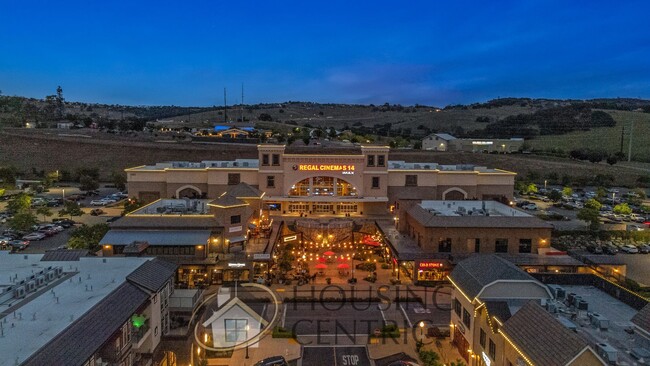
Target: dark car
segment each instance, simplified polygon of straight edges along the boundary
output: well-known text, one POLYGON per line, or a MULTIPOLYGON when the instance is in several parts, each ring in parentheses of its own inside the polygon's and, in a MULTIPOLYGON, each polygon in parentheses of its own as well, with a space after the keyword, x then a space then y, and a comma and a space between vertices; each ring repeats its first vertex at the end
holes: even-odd
POLYGON ((619 250, 618 249, 616 246, 611 245, 607 245, 603 247, 603 252, 606 254, 613 255, 617 254, 619 250))
POLYGON ((53 223, 58 225, 64 228, 68 228, 72 227, 75 223, 73 220, 65 218, 56 218, 52 220, 53 223))
POLYGON ((26 240, 22 240, 18 239, 19 240, 13 240, 8 243, 14 250, 23 250, 29 246, 30 242, 26 240))
POLYGON ((649 254, 650 252, 650 245, 646 244, 639 246, 639 253, 645 254, 649 254))
POLYGON ((262 360, 254 364, 254 366, 288 366, 287 362, 283 356, 274 356, 262 360))
POLYGON ((63 199, 61 198, 57 198, 53 199, 49 199, 47 202, 47 206, 50 207, 58 207, 62 205, 63 205, 63 199))
POLYGON ((101 209, 97 208, 96 209, 92 209, 90 212, 90 215, 94 216, 98 216, 104 213, 105 212, 101 209))

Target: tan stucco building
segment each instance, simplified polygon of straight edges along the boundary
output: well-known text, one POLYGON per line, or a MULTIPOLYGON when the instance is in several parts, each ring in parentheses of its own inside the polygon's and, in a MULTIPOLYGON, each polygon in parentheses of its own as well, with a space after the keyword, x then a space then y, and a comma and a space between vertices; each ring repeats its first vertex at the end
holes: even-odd
POLYGON ((147 202, 162 198, 217 198, 233 185, 244 182, 264 192, 263 201, 271 211, 286 214, 315 215, 362 215, 387 213, 388 209, 397 207, 400 201, 480 199, 508 201, 512 199, 515 173, 470 165, 441 165, 434 163, 412 163, 388 160, 389 148, 384 146, 361 146, 359 154, 339 155, 295 154, 285 153, 285 145, 258 145, 258 159, 237 159, 233 161, 171 162, 126 169, 129 195, 147 202))

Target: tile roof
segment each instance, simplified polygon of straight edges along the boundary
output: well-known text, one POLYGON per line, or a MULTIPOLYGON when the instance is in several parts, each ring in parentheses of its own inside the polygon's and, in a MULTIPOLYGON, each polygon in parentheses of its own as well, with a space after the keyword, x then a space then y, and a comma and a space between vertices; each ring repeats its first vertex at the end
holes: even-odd
POLYGON ((228 193, 225 193, 218 198, 210 202, 209 205, 214 205, 227 207, 230 206, 235 206, 247 204, 245 202, 233 196, 228 193))
POLYGON ((634 324, 646 332, 650 333, 650 304, 647 304, 636 314, 634 316, 631 320, 634 324))
POLYGON ((142 306, 148 301, 148 295, 137 287, 129 283, 124 283, 117 288, 100 302, 21 364, 25 366, 37 366, 48 365, 53 366, 76 365, 82 365, 109 340, 112 335, 142 306))
POLYGON ((579 335, 567 328, 534 301, 530 301, 505 322, 500 331, 506 335, 533 364, 548 366, 564 366, 583 351, 588 345, 579 335))
POLYGON ((478 227, 487 228, 542 228, 553 229, 552 225, 542 220, 535 217, 521 217, 499 216, 438 216, 434 215, 419 205, 415 205, 408 210, 408 214, 419 223, 425 227, 468 228, 474 228, 478 227))
POLYGON ((180 229, 201 228, 208 228, 223 227, 223 225, 218 219, 211 215, 128 215, 114 222, 109 226, 113 229, 120 228, 144 228, 142 229, 152 228, 156 229, 163 228, 169 229, 176 228, 180 229))
POLYGON ((60 249, 46 251, 40 261, 79 261, 80 257, 88 256, 88 250, 60 249))
POLYGON ((178 266, 176 264, 168 262, 158 258, 156 258, 146 262, 139 267, 126 277, 127 281, 144 288, 152 292, 158 292, 173 277, 178 266))
POLYGON ((99 245, 128 245, 137 242, 145 242, 152 246, 187 246, 206 245, 211 235, 211 230, 165 230, 161 228, 158 230, 109 230, 100 241, 99 245))
POLYGON ((226 194, 230 195, 237 198, 259 198, 262 196, 262 192, 246 183, 242 182, 238 184, 227 189, 226 194))
POLYGON ((485 286, 497 280, 525 280, 536 281, 534 278, 510 262, 494 254, 488 255, 476 255, 459 262, 449 275, 452 280, 466 295, 472 299, 476 297, 485 286))
MULTIPOLYGON (((509 319, 512 315, 509 307, 507 301, 486 301, 485 304, 489 316, 494 317, 498 319, 503 323, 509 319)), ((492 330, 496 332, 496 329, 492 330)))

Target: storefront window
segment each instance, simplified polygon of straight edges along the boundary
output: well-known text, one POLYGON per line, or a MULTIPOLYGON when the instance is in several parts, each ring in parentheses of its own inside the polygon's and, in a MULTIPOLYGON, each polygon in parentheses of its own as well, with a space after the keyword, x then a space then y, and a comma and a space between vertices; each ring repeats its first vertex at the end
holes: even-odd
POLYGON ((442 237, 439 241, 439 252, 451 252, 452 240, 451 238, 446 238, 442 239, 442 237))
POLYGON ((531 253, 532 247, 532 239, 520 239, 519 242, 519 253, 531 253))
POLYGON ((345 180, 332 177, 328 177, 318 176, 319 177, 307 178, 299 182, 292 186, 289 192, 289 196, 357 196, 356 188, 345 180))

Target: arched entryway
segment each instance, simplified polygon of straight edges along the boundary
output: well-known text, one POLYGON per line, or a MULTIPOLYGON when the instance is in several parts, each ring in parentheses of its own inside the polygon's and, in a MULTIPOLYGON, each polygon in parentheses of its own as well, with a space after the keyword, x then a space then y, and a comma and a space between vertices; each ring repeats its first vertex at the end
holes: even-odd
POLYGON ((200 189, 194 186, 190 185, 185 185, 176 190, 176 198, 199 198, 203 195, 200 189))
POLYGON ((443 192, 442 197, 443 200, 463 200, 467 199, 467 192, 457 187, 453 187, 448 189, 443 192))

